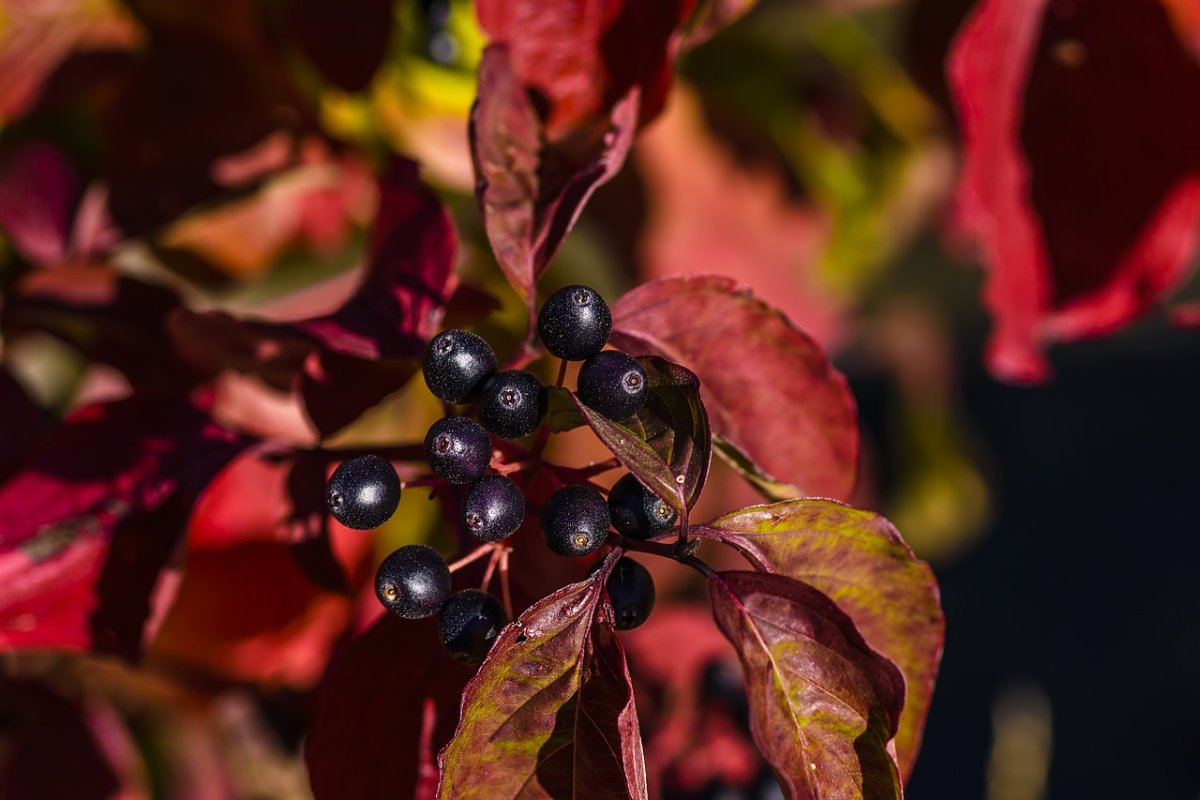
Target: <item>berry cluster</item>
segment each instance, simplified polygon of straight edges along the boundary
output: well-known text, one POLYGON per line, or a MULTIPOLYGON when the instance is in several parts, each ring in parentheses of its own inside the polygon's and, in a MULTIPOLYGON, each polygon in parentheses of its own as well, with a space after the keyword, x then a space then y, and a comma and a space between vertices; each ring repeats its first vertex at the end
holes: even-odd
MULTIPOLYGON (((450 414, 432 424, 424 440, 426 461, 436 478, 468 488, 459 516, 463 529, 481 542, 491 546, 515 533, 525 520, 526 502, 518 483, 493 467, 493 436, 518 440, 539 430, 547 410, 547 390, 536 376, 524 370, 498 370, 495 352, 483 338, 464 330, 446 330, 430 340, 423 366, 424 379, 431 392, 449 406, 474 404, 476 415, 450 414)), ((565 361, 582 361, 575 392, 583 404, 612 420, 624 420, 640 412, 648 397, 647 376, 639 363, 626 353, 604 349, 613 323, 607 304, 593 289, 575 284, 558 291, 544 303, 538 318, 538 333, 547 351, 565 361)), ((381 563, 375 581, 376 594, 383 606, 404 619, 438 615, 440 640, 453 657, 472 664, 483 660, 509 615, 493 595, 475 588, 452 594, 451 569, 433 547, 412 544, 396 550, 381 563)), ((607 499, 593 485, 564 485, 542 505, 540 521, 544 540, 552 551, 567 558, 590 555, 608 540, 610 527, 633 539, 649 539, 675 524, 675 511, 629 473, 616 482, 607 499)), ((402 487, 391 464, 375 456, 362 456, 340 464, 329 483, 327 500, 332 515, 346 526, 363 530, 380 526, 396 511, 402 487)), ((606 583, 617 629, 630 629, 644 622, 654 605, 654 587, 649 572, 634 560, 620 558, 606 583)))

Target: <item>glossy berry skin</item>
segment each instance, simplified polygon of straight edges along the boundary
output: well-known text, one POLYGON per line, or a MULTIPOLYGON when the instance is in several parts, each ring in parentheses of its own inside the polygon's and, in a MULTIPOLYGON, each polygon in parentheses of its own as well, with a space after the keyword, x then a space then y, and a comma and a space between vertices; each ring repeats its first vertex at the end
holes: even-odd
POLYGON ((538 318, 538 328, 539 336, 549 352, 563 359, 576 361, 586 359, 601 351, 611 331, 612 319, 608 305, 593 289, 580 285, 572 285, 563 288, 551 295, 542 306, 538 318))
POLYGON ((555 492, 543 506, 541 517, 543 536, 547 545, 553 552, 566 557, 582 557, 594 551, 606 540, 609 531, 610 517, 608 505, 601 494, 589 486, 576 485, 565 487, 555 492))
POLYGON ((462 508, 462 521, 467 531, 482 542, 494 542, 506 538, 516 531, 524 520, 525 504, 523 493, 514 481, 504 475, 483 476, 470 487, 462 508))
POLYGON ((473 399, 484 381, 497 370, 496 356, 489 344, 479 336, 463 330, 453 329, 440 333, 431 340, 426 352, 423 368, 425 382, 432 393, 444 402, 457 404, 473 399))
POLYGON ((425 439, 425 449, 427 462, 436 475, 456 484, 466 484, 477 480, 484 475, 490 463, 492 452, 491 440, 487 432, 476 422, 464 416, 450 416, 439 420, 430 427, 425 439))
POLYGON ((647 489, 631 474, 626 474, 614 484, 608 498, 608 503, 613 526, 622 535, 643 540, 651 538, 667 530, 677 519, 677 513, 659 497, 647 489))
POLYGON ((538 428, 547 410, 547 393, 538 378, 526 371, 510 370, 495 374, 484 383, 480 393, 479 418, 484 427, 495 435, 508 439, 519 439, 532 433, 538 428))
POLYGON ((451 593, 451 574, 445 561, 437 551, 427 545, 415 544, 402 547, 391 554, 380 565, 375 576, 375 591, 378 599, 389 611, 403 618, 414 619, 432 616, 440 610, 451 593))
POLYGON ((363 455, 341 463, 334 472, 327 485, 326 500, 330 513, 341 524, 352 529, 363 530, 377 528, 391 518, 399 504, 401 493, 401 486, 398 476, 390 462, 375 455, 363 455))
POLYGON ((585 405, 610 419, 618 421, 631 417, 643 408, 648 396, 646 372, 635 359, 625 353, 610 350, 598 353, 585 361, 578 376, 577 395, 585 405))
POLYGON ((614 566, 606 583, 607 592, 614 611, 614 627, 618 630, 627 630, 635 628, 645 622, 654 607, 655 599, 655 588, 650 574, 646 568, 632 559, 621 557, 614 566))
POLYGON ((507 617, 500 603, 491 595, 477 589, 468 589, 452 595, 443 606, 438 620, 440 641, 454 659, 467 663, 480 663, 485 659, 494 640, 507 622, 507 617))

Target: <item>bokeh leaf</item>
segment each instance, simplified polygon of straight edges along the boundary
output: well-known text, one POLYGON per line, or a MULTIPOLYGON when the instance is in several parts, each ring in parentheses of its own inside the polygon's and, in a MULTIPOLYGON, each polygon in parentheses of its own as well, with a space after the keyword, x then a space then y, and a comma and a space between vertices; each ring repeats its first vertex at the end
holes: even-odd
POLYGON ((699 496, 707 479, 712 453, 712 438, 707 411, 701 400, 699 381, 693 373, 679 365, 655 356, 645 356, 638 359, 647 374, 648 399, 645 407, 631 420, 616 423, 587 407, 572 393, 572 398, 577 409, 600 439, 627 468, 648 488, 664 500, 684 519, 699 496))
POLYGON ((897 760, 903 775, 907 775, 915 763, 941 657, 945 624, 937 582, 929 565, 917 559, 893 526, 882 516, 826 500, 799 500, 747 508, 721 516, 694 530, 698 535, 727 543, 740 550, 757 569, 789 577, 820 590, 850 617, 869 646, 892 661, 904 676, 907 694, 895 741, 897 760))
POLYGON ((894 666, 868 648, 850 620, 823 593, 783 576, 751 572, 725 572, 709 580, 709 587, 716 623, 739 652, 745 673, 753 736, 791 800, 898 800, 903 797, 899 773, 888 749, 904 699, 904 680, 894 666))
POLYGON ((604 594, 604 582, 619 554, 618 550, 591 578, 565 587, 537 603, 501 632, 490 654, 464 693, 461 721, 455 736, 439 758, 443 773, 439 798, 500 800, 589 796, 597 800, 646 798, 646 777, 630 678, 619 642, 597 624, 604 594))
POLYGON ((831 364, 820 346, 782 315, 730 278, 712 275, 669 277, 646 283, 622 296, 613 306, 613 344, 633 354, 654 354, 681 364, 699 376, 704 402, 711 416, 713 430, 755 465, 757 473, 776 484, 793 484, 807 494, 845 499, 853 489, 857 472, 858 438, 855 406, 844 377, 831 364))
POLYGON ((1200 206, 1200 155, 1194 145, 1200 133, 1200 109, 1191 101, 1200 91, 1200 64, 1173 24, 1167 3, 1135 3, 1107 0, 1064 6, 1044 0, 1018 3, 990 0, 980 3, 961 30, 947 64, 965 146, 965 168, 958 192, 961 225, 980 242, 989 275, 983 298, 996 320, 987 360, 1000 377, 1021 381, 1043 380, 1050 370, 1041 350, 1049 342, 1105 334, 1145 312, 1182 281, 1193 263, 1200 206), (1119 162, 1120 182, 1108 180, 1119 162))

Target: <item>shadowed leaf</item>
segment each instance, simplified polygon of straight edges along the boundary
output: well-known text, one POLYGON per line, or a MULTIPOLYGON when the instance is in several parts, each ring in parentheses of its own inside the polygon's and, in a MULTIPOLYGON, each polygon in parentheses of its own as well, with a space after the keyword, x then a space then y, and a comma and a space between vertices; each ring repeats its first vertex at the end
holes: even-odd
POLYGON ((646 798, 646 788, 642 750, 629 675, 619 641, 596 624, 604 593, 604 581, 620 553, 614 552, 592 578, 565 587, 534 605, 501 632, 486 660, 464 693, 461 721, 454 738, 438 758, 444 772, 438 796, 447 800, 588 797, 596 800, 646 798))
POLYGON ((915 762, 941 656, 945 626, 936 579, 928 565, 917 559, 892 525, 881 516, 825 500, 800 500, 743 509, 720 517, 692 531, 701 536, 722 541, 742 551, 757 569, 798 580, 823 592, 848 615, 869 645, 894 663, 904 676, 906 687, 905 703, 895 742, 900 772, 907 776, 915 762))
POLYGON ((685 368, 655 356, 645 356, 638 359, 646 372, 649 395, 646 405, 638 415, 619 424, 586 407, 575 395, 571 395, 577 409, 600 439, 634 475, 686 520, 687 511, 697 500, 707 478, 712 454, 712 439, 707 412, 700 396, 700 385, 695 375, 685 368))
POLYGON ((409 621, 385 614, 336 657, 321 687, 315 720, 305 748, 305 759, 315 800, 432 800, 432 792, 421 787, 437 780, 433 758, 454 732, 463 688, 471 676, 471 669, 451 659, 438 644, 436 619, 409 621))
POLYGON ((327 468, 325 459, 310 455, 298 454, 288 469, 285 481, 286 502, 287 506, 278 524, 278 537, 289 545, 289 552, 298 568, 319 588, 337 592, 349 592, 350 583, 343 564, 333 552, 329 532, 329 514, 325 499, 326 491, 327 468))
POLYGON ((365 88, 383 61, 391 42, 394 17, 394 4, 389 0, 374 0, 355 4, 351 10, 334 0, 292 0, 284 5, 287 22, 305 54, 326 78, 345 91, 354 92, 365 88))
MULTIPOLYGON (((852 491, 857 470, 858 438, 855 407, 844 378, 831 364, 820 347, 786 318, 731 279, 719 276, 680 276, 648 282, 621 297, 613 306, 613 344, 633 354, 654 354, 683 365, 697 374, 714 432, 752 464, 757 484, 795 485, 805 494, 846 498, 852 491)), ((729 457, 728 447, 717 451, 729 457)))
POLYGON ((725 572, 709 581, 710 596, 717 624, 738 651, 744 667, 753 737, 779 778, 781 785, 791 800, 897 800, 903 797, 900 778, 888 749, 904 699, 904 680, 892 664, 869 649, 850 621, 823 593, 783 576, 749 572, 725 572))

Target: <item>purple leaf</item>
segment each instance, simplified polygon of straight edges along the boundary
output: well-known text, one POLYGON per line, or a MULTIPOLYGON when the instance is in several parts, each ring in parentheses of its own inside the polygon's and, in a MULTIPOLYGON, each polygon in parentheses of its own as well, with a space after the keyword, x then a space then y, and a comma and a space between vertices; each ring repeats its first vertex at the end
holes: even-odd
POLYGON ((58 265, 64 260, 74 207, 80 192, 77 179, 65 156, 58 149, 43 143, 34 143, 12 153, 0 169, 0 226, 17 251, 30 261, 39 265, 58 265))
POLYGON ((150 615, 159 574, 182 534, 192 499, 215 474, 249 442, 215 426, 207 416, 183 402, 144 395, 82 409, 68 418, 34 464, 0 487, 0 577, 7 589, 0 598, 0 648, 44 646, 91 648, 134 655, 141 646, 143 624, 150 615))
POLYGON ((470 119, 470 140, 476 176, 476 192, 489 242, 506 277, 532 310, 538 280, 595 189, 610 179, 622 167, 636 131, 639 93, 635 87, 613 105, 609 114, 580 125, 568 141, 548 141, 543 123, 525 85, 514 71, 507 47, 492 45, 485 50, 480 67, 479 94, 470 119))
POLYGON ((712 441, 707 412, 700 398, 700 385, 695 375, 679 365, 654 356, 638 358, 646 372, 649 397, 645 408, 635 417, 619 424, 586 407, 573 393, 571 398, 577 410, 601 440, 644 485, 659 496, 686 520, 687 511, 697 500, 707 478, 712 452, 712 441))
POLYGON ((321 687, 316 716, 304 753, 314 796, 319 800, 431 800, 430 784, 436 785, 435 753, 453 734, 463 688, 472 674, 470 669, 447 656, 438 642, 435 618, 410 622, 387 613, 336 657, 321 687))
POLYGON ((820 346, 782 315, 728 277, 699 275, 664 278, 641 285, 620 298, 613 306, 613 344, 633 354, 655 354, 682 364, 699 376, 703 398, 720 441, 718 450, 770 497, 780 492, 846 498, 852 491, 857 473, 858 437, 855 406, 844 377, 831 364, 820 346))
POLYGON ((420 182, 415 163, 396 159, 380 179, 381 203, 371 238, 369 267, 360 289, 339 309, 328 315, 290 323, 272 323, 239 320, 221 312, 199 313, 181 309, 169 320, 169 331, 182 357, 204 374, 216 375, 225 370, 253 375, 275 390, 299 393, 313 422, 324 436, 338 430, 405 383, 419 368, 426 341, 438 327, 452 288, 455 240, 452 224, 436 195, 420 182))
POLYGON ((905 704, 895 741, 897 760, 903 775, 907 775, 915 762, 941 656, 945 623, 936 580, 929 566, 916 558, 893 526, 881 516, 825 500, 801 500, 741 509, 692 530, 700 536, 722 541, 740 550, 757 569, 795 579, 823 592, 851 618, 868 645, 897 665, 906 682, 905 704))
POLYGON ((587 797, 597 800, 646 798, 644 763, 630 680, 622 648, 611 632, 596 625, 604 596, 604 581, 620 553, 614 552, 592 578, 566 586, 533 606, 500 633, 489 656, 464 692, 461 719, 456 734, 438 758, 443 772, 438 797, 457 800, 485 799, 587 797))
POLYGON ((791 800, 899 800, 903 795, 900 778, 889 748, 904 700, 904 680, 894 666, 869 648, 850 621, 823 593, 782 576, 750 572, 726 572, 710 579, 710 597, 718 626, 738 651, 745 672, 752 735, 791 800))

